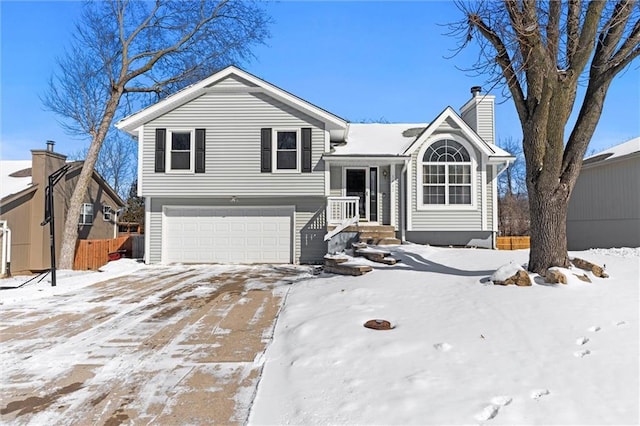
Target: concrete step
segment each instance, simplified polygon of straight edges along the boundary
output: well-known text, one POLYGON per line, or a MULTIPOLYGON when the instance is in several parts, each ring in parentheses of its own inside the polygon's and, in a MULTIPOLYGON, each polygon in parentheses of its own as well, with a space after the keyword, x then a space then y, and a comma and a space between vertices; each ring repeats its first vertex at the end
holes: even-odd
POLYGON ((335 266, 327 265, 325 266, 324 271, 330 273, 345 275, 359 276, 371 271, 373 267, 366 265, 357 265, 343 264, 333 265, 335 266))
POLYGON ((383 238, 377 241, 376 244, 379 245, 400 245, 402 241, 394 237, 392 238, 383 238))
POLYGON ((327 266, 336 266, 343 263, 347 262, 350 258, 331 255, 326 255, 324 258, 324 264, 327 266))

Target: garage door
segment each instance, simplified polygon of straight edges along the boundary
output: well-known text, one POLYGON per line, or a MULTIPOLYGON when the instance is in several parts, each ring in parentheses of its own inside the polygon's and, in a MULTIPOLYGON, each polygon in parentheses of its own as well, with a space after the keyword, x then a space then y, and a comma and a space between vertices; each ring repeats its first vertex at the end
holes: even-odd
POLYGON ((163 263, 291 263, 292 246, 291 241, 293 214, 293 207, 238 208, 188 207, 164 207, 163 263))

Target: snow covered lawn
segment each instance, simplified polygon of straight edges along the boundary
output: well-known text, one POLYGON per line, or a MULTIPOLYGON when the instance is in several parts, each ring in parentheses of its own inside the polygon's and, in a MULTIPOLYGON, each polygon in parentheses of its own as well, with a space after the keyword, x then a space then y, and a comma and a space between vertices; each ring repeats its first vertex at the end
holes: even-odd
POLYGON ((605 266, 610 279, 598 279, 588 273, 593 282, 587 284, 570 275, 569 284, 546 285, 534 274, 532 287, 494 286, 486 279, 499 267, 511 261, 524 265, 529 251, 496 251, 409 245, 391 248, 403 262, 393 266, 378 265, 374 271, 362 277, 326 276, 293 285, 277 323, 274 339, 268 348, 263 373, 249 419, 250 424, 639 424, 639 249, 595 250, 571 254, 605 266), (387 319, 396 327, 385 332, 362 327, 368 319, 387 319))

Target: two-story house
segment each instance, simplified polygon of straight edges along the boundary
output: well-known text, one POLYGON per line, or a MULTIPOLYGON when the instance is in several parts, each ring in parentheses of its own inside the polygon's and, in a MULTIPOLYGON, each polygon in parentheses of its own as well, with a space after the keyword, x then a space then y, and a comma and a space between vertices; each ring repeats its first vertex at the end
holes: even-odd
POLYGON ((117 127, 138 138, 138 192, 146 200, 145 239, 146 263, 225 263, 319 263, 327 252, 326 234, 334 235, 353 223, 391 226, 400 239, 420 243, 494 247, 497 228, 497 176, 514 158, 494 144, 494 97, 482 94, 474 87, 471 99, 462 107, 460 116, 449 106, 430 123, 404 124, 353 124, 233 65, 119 122, 117 127))

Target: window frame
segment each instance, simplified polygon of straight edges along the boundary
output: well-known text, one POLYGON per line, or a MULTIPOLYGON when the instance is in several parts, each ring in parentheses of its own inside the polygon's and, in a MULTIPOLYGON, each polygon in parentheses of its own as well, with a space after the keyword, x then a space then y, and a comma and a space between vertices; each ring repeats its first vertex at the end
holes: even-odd
POLYGON ((112 207, 108 205, 103 205, 102 207, 103 221, 105 221, 109 222, 112 220, 111 217, 113 213, 114 212, 112 207))
POLYGON ((441 134, 436 138, 424 144, 418 152, 416 159, 416 188, 415 192, 416 200, 416 208, 418 211, 451 210, 476 210, 478 194, 477 181, 478 177, 477 166, 476 153, 471 144, 465 140, 452 134, 441 134), (424 203, 424 166, 431 166, 435 165, 444 166, 445 181, 443 185, 445 189, 445 204, 428 204, 424 203), (469 162, 433 162, 423 161, 423 158, 428 148, 433 145, 444 140, 450 140, 459 144, 466 150, 469 157, 469 162), (458 184, 453 184, 449 182, 449 168, 456 165, 468 165, 470 170, 470 184, 464 184, 464 186, 470 186, 470 204, 450 204, 449 199, 449 190, 451 186, 462 186, 458 184))
POLYGON ((301 173, 302 151, 301 128, 272 128, 271 153, 272 168, 271 172, 277 174, 289 174, 293 173, 297 174, 301 173), (296 169, 279 169, 277 165, 277 160, 278 148, 277 150, 278 134, 281 132, 290 132, 296 134, 296 169))
MULTIPOLYGON (((166 163, 165 173, 174 174, 195 174, 195 128, 168 128, 166 131, 166 142, 165 165, 166 163), (189 133, 190 137, 189 162, 190 169, 172 169, 172 154, 173 153, 172 146, 173 137, 174 133, 189 133)), ((175 151, 178 152, 187 152, 185 151, 175 151)))
POLYGON ((80 219, 79 217, 79 222, 78 224, 82 226, 89 226, 93 225, 94 221, 94 207, 92 203, 83 203, 81 208, 80 219), (85 221, 89 215, 91 218, 90 222, 85 221), (89 209, 90 207, 90 214, 86 213, 87 206, 89 209))

